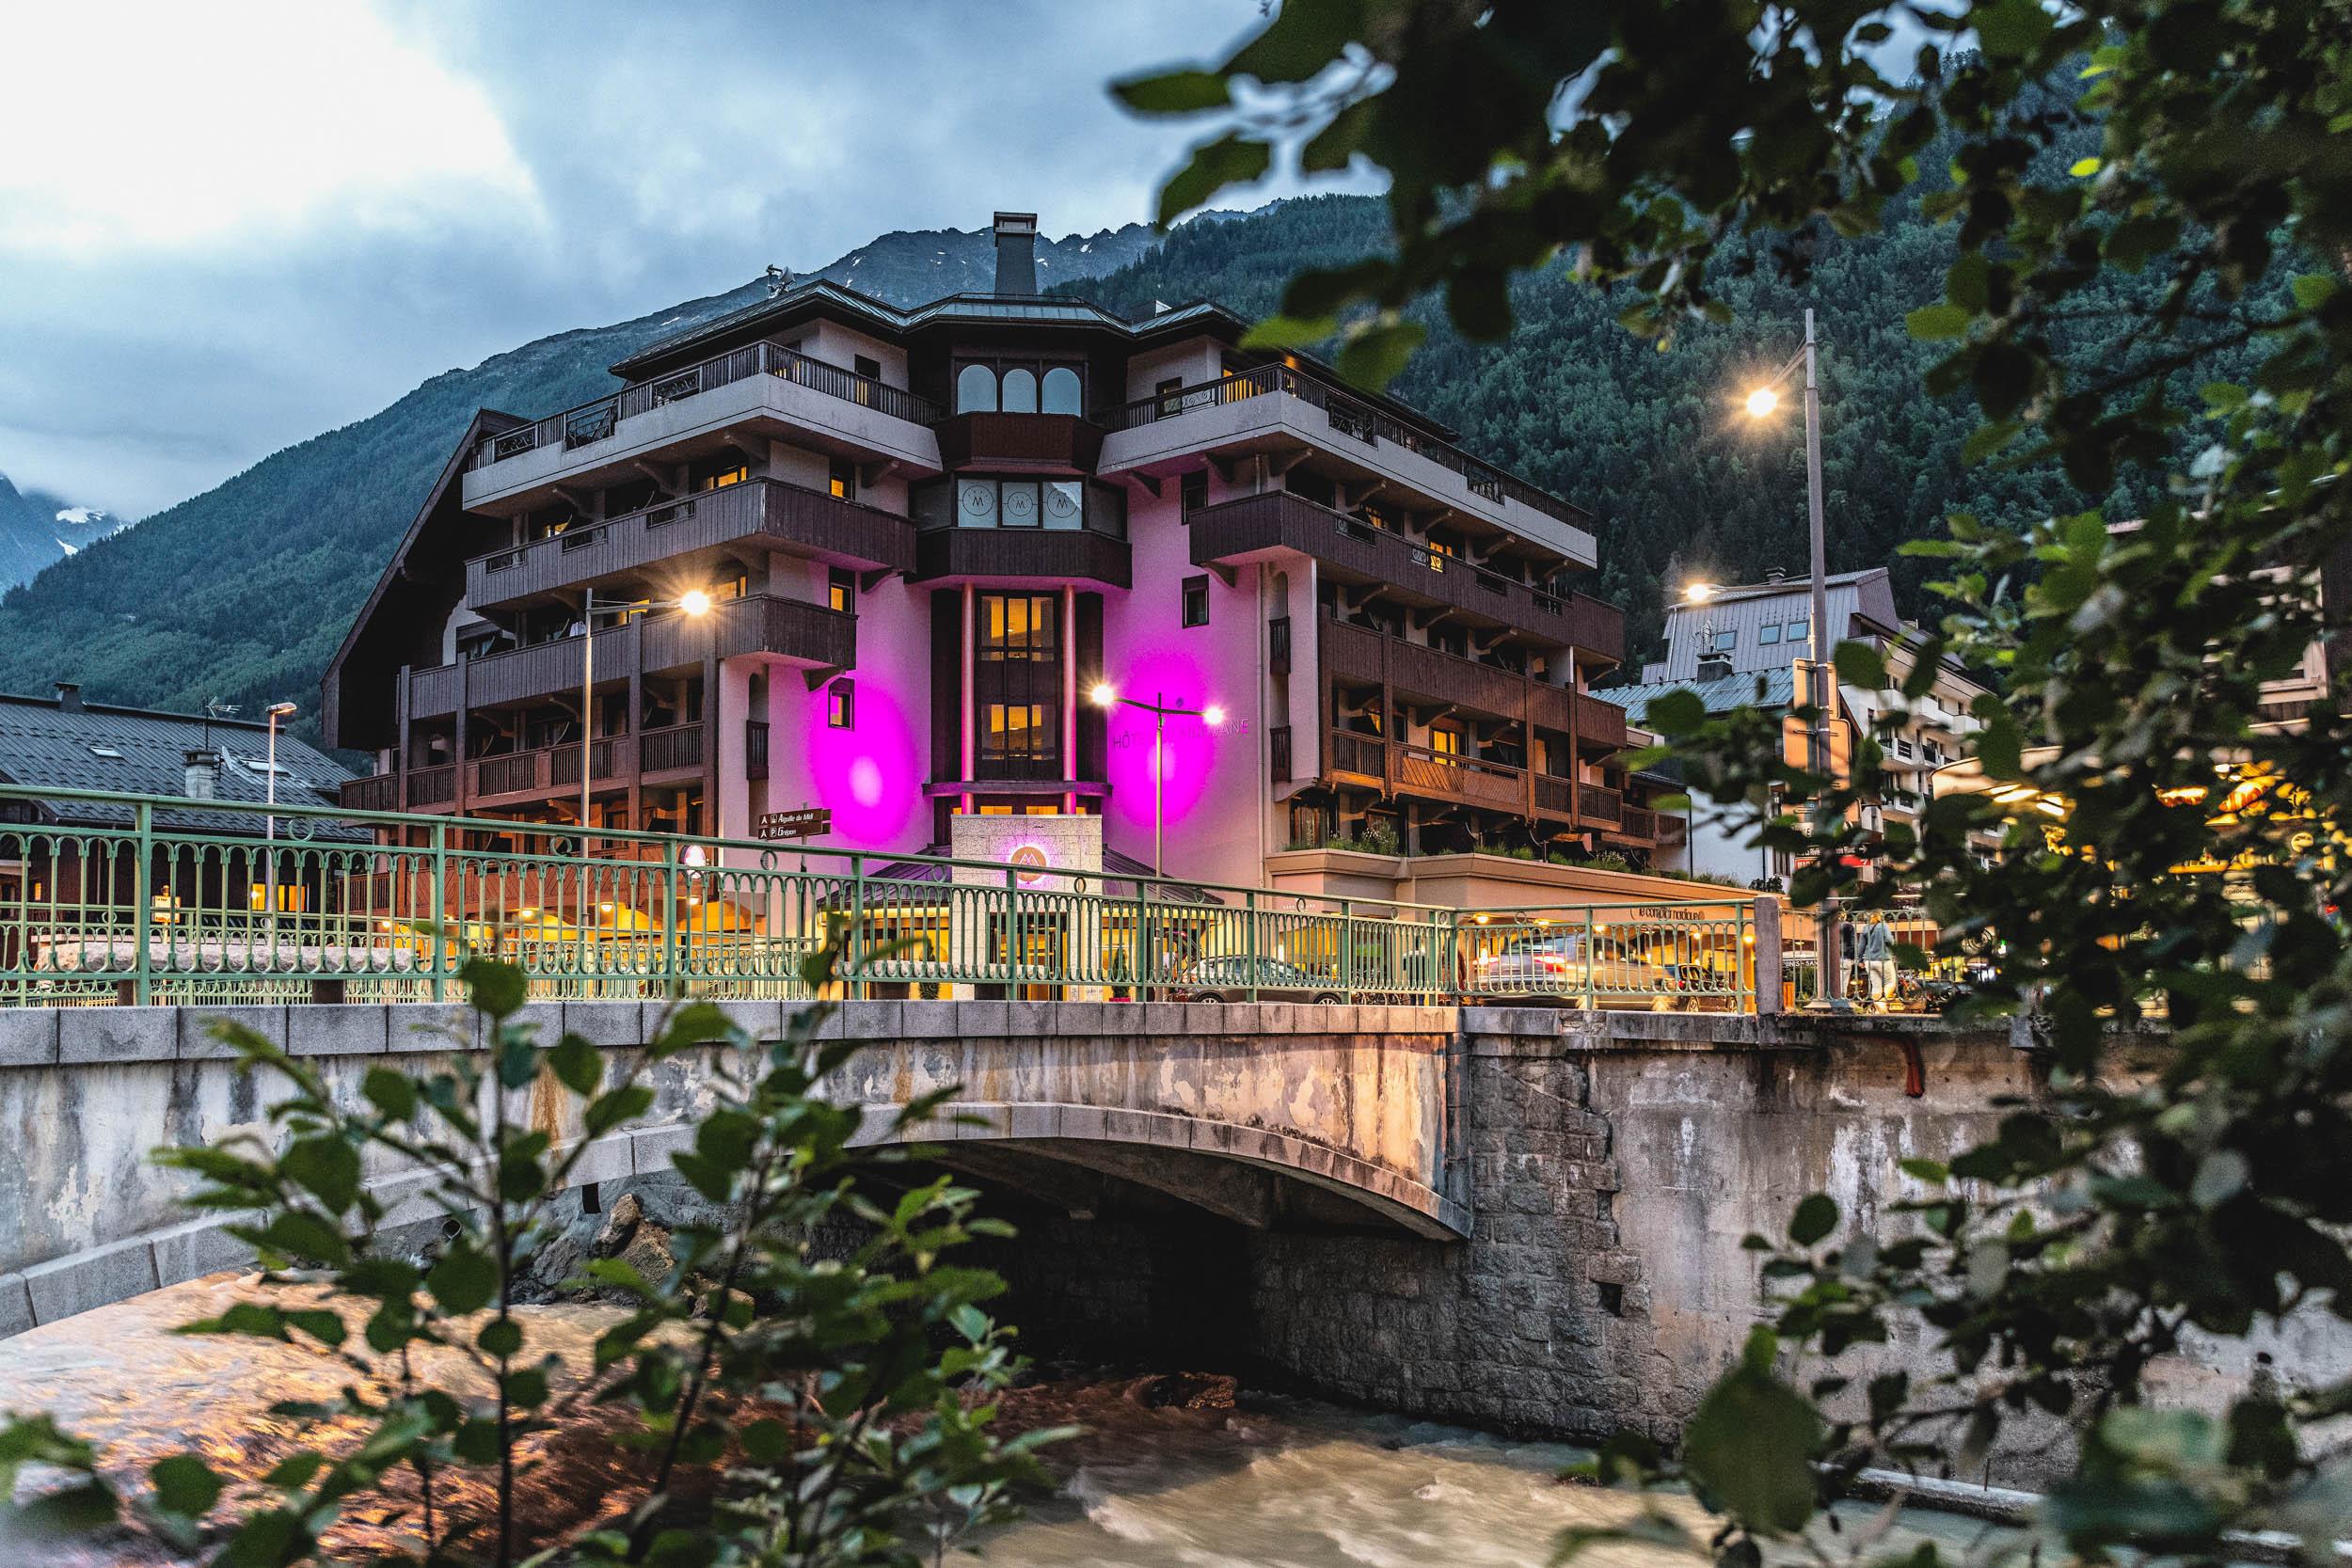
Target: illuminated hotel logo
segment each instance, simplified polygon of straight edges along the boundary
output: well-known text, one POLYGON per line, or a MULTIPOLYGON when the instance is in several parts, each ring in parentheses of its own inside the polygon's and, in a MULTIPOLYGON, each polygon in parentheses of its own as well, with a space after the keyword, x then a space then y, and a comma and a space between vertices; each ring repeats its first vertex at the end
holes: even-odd
POLYGON ((1008 857, 1008 864, 1019 868, 1029 868, 1016 871, 1016 880, 1023 886, 1032 885, 1041 879, 1047 864, 1047 858, 1042 848, 1034 845, 1023 845, 1014 848, 1008 857))

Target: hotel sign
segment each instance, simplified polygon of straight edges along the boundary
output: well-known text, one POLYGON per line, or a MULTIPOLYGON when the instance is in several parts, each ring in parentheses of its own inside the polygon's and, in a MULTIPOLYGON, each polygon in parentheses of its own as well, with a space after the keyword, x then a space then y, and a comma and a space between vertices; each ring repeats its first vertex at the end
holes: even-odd
POLYGON ((825 808, 805 808, 797 810, 765 814, 757 820, 756 836, 762 840, 791 840, 823 835, 831 831, 831 811, 825 808))

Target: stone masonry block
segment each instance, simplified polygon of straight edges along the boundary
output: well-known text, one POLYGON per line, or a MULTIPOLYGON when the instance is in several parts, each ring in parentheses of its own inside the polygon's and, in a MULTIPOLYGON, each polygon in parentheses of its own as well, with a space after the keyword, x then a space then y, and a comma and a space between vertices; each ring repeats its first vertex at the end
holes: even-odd
POLYGON ((962 1003, 951 1000, 929 999, 913 999, 898 1004, 900 1037, 912 1042, 949 1040, 959 1037, 962 1003))
POLYGON ((645 1004, 630 1001, 564 1002, 564 1033, 575 1034, 602 1048, 633 1048, 644 1044, 647 1020, 645 1004))
MULTIPOLYGON (((882 1040, 902 1038, 904 1008, 907 1005, 896 1000, 859 1000, 843 1004, 840 1010, 841 1037, 857 1040, 882 1040)), ((954 1004, 937 1004, 947 1007, 954 1004)))
POLYGON ((176 1226, 153 1235, 151 1240, 158 1284, 167 1286, 213 1273, 251 1267, 255 1256, 250 1246, 227 1233, 224 1219, 209 1217, 176 1226))
POLYGON ((551 1049, 564 1036, 563 1003, 555 1001, 534 1001, 527 1003, 507 1022, 529 1029, 539 1049, 551 1049))
POLYGON ((30 1291, 24 1275, 18 1273, 0 1274, 0 1338, 6 1338, 37 1325, 30 1291))
POLYGON ((389 1004, 382 1008, 386 1043, 382 1048, 393 1053, 445 1052, 460 1048, 474 1049, 482 1044, 481 1015, 454 994, 452 999, 437 1002, 389 1004))
POLYGON ((288 1040, 291 1053, 299 1056, 317 1056, 385 1053, 392 1046, 389 1008, 380 1006, 301 1006, 298 1018, 290 1011, 288 1018, 288 1040))
POLYGON ((288 1006, 281 1005, 245 1005, 213 1007, 183 1007, 181 1012, 177 1054, 182 1060, 231 1059, 237 1054, 232 1047, 214 1037, 214 1027, 220 1023, 230 1023, 252 1031, 283 1050, 288 1046, 288 1006))
POLYGON ((1152 1037, 1181 1037, 1186 1032, 1187 1022, 1184 1004, 1158 1002, 1141 1004, 1140 1009, 1144 1016, 1143 1032, 1152 1037))
POLYGON ((159 1288, 153 1256, 147 1239, 135 1238, 25 1269, 24 1273, 36 1318, 44 1324, 159 1288))
POLYGON ((1009 1037, 1013 1032, 1013 1004, 1000 1000, 963 1000, 958 1001, 954 1037, 965 1039, 1009 1037))
MULTIPOLYGON (((60 1009, 40 1007, 0 1009, 0 1067, 44 1066, 58 1061, 60 1009)), ((0 1312, 6 1312, 6 1301, 0 1298, 0 1312)))
POLYGON ((58 1015, 59 1061, 66 1064, 171 1060, 177 1053, 180 1009, 170 1006, 119 1006, 65 1009, 58 1015))
POLYGON ((1120 1005, 1094 1002, 1065 1002, 1046 1005, 1050 1010, 1050 1033, 1060 1037, 1093 1037, 1104 1033, 1105 1015, 1120 1005))

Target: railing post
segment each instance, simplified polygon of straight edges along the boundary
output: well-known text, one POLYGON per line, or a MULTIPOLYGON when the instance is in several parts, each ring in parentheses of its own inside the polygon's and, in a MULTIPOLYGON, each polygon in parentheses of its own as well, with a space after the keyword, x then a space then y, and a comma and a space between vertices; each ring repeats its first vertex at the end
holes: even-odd
POLYGON ((1245 895, 1245 917, 1248 933, 1247 947, 1249 963, 1248 1000, 1254 1004, 1260 1000, 1259 990, 1260 968, 1263 957, 1256 891, 1252 890, 1245 895))
POLYGON ((1596 932, 1593 910, 1589 906, 1585 909, 1583 943, 1584 975, 1582 1006, 1585 1010, 1592 1010, 1595 1006, 1595 989, 1594 974, 1596 932))
POLYGON ((1353 927, 1352 901, 1343 896, 1341 900, 1341 923, 1338 959, 1344 1000, 1350 1003, 1354 1003, 1353 927))
POLYGON ((1755 1010, 1759 1014, 1776 1014, 1782 1010, 1784 966, 1779 898, 1770 894, 1758 896, 1753 907, 1753 932, 1755 940, 1752 974, 1755 1010))
POLYGON ((851 863, 851 905, 850 923, 845 944, 848 978, 844 987, 844 995, 850 999, 863 999, 863 945, 864 940, 866 896, 864 862, 862 857, 853 857, 851 863))
POLYGON ((448 825, 445 819, 436 819, 431 829, 432 870, 432 896, 430 927, 432 997, 437 1003, 447 999, 447 946, 445 924, 448 825))
POLYGON ((132 929, 134 943, 134 1001, 140 1006, 151 1004, 152 989, 152 967, 150 945, 153 841, 151 806, 143 803, 134 807, 136 864, 135 875, 132 929))
POLYGON ((1005 870, 1005 918, 1008 999, 1014 999, 1020 984, 1023 924, 1020 910, 1017 869, 1009 863, 1005 870))
POLYGON ((1148 978, 1152 973, 1150 932, 1149 882, 1139 877, 1136 883, 1137 890, 1137 909, 1135 930, 1133 935, 1135 989, 1133 1000, 1140 1005, 1150 1001, 1148 978))
POLYGON ((662 947, 660 976, 662 982, 662 993, 665 997, 676 995, 682 987, 681 958, 682 951, 679 940, 679 915, 678 880, 681 869, 676 839, 671 836, 663 843, 662 947))

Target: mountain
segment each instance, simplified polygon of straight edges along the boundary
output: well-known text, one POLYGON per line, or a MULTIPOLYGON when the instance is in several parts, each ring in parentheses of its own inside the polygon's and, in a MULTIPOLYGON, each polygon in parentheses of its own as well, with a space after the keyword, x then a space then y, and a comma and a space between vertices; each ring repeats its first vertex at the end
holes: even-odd
MULTIPOLYGON (((1883 232, 1852 241, 1815 236, 1810 284, 1791 288, 1757 245, 1726 245, 1713 271, 1735 322, 1686 330, 1664 354, 1614 324, 1626 300, 1582 287, 1556 268, 1526 273, 1513 285, 1518 325, 1502 343, 1469 343, 1428 307, 1429 338, 1393 389, 1456 429, 1462 445, 1593 512, 1601 564, 1585 586, 1628 609, 1630 663, 1650 650, 1666 595, 1690 579, 1754 580, 1772 565, 1801 573, 1805 563, 1803 431, 1788 416, 1757 425, 1739 414, 1740 394, 1783 364, 1799 342, 1804 308, 1819 311, 1827 530, 1832 569, 1891 564, 1905 613, 1928 611, 1924 564, 1896 555, 1955 509, 2007 526, 2098 503, 2129 516, 2157 498, 2144 472, 2102 498, 2079 496, 2051 465, 1970 466, 1962 457, 1975 412, 1966 400, 1931 397, 1920 377, 1939 350, 1907 338, 1904 313, 1940 296, 1951 235, 1902 206, 1883 232)), ((53 679, 78 679, 93 698, 193 708, 211 696, 253 705, 288 696, 312 707, 319 673, 476 407, 542 416, 612 389, 604 366, 661 337, 762 294, 755 283, 611 325, 559 334, 431 379, 376 415, 277 453, 223 484, 56 563, 0 600, 0 690, 43 691, 53 679)), ((1250 315, 1270 312, 1295 270, 1342 263, 1386 244, 1385 215, 1374 198, 1324 197, 1182 225, 1161 241, 1136 227, 1041 245, 1042 273, 1131 315, 1204 296, 1250 315)), ((946 230, 885 235, 819 270, 901 305, 983 284, 993 269, 987 232, 946 230)), ((2102 278, 2086 295, 2085 348, 2102 353, 2154 304, 2164 270, 2102 278)), ((2191 407, 2203 382, 2246 379, 2258 349, 2225 351, 2173 373, 2175 404, 2191 407)), ((2059 165, 2097 152, 2096 128, 2079 128, 2043 152, 2059 165)), ((2291 266, 2248 298, 2259 312, 2291 266)))
POLYGON ((98 509, 70 504, 41 491, 19 492, 5 474, 0 474, 0 590, 28 580, 49 565, 73 555, 128 525, 129 520, 98 509))
MULTIPOLYGON (((554 335, 428 380, 377 414, 277 452, 216 487, 100 542, 56 524, 57 543, 11 571, 19 534, 30 549, 44 537, 16 519, 24 501, 0 481, 0 584, 17 582, 0 601, 0 691, 43 692, 55 679, 79 680, 90 699, 194 710, 211 697, 244 704, 247 712, 289 697, 312 709, 320 674, 473 411, 484 405, 535 417, 592 399, 614 385, 604 367, 653 341, 763 296, 766 281, 760 280, 612 325, 554 335)), ((911 305, 993 281, 993 241, 988 230, 888 233, 815 271, 895 304, 911 305)), ((1136 226, 1039 243, 1040 278, 1079 278, 1136 261, 1157 242, 1149 229, 1136 226)))

